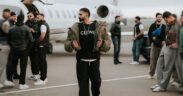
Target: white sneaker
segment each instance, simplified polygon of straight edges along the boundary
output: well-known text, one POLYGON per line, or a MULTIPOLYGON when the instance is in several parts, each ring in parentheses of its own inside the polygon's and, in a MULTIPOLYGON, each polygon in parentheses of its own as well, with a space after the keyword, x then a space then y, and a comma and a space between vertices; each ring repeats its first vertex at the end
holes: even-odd
POLYGON ((178 82, 174 81, 172 83, 171 81, 171 86, 174 86, 178 88, 181 86, 178 82))
POLYGON ((131 63, 130 64, 134 65, 138 65, 140 63, 138 62, 134 61, 131 63))
POLYGON ((167 90, 165 89, 164 89, 159 86, 155 88, 151 91, 156 92, 165 92, 167 90))
POLYGON ((0 88, 3 88, 5 86, 2 84, 0 84, 0 88))
POLYGON ((44 81, 40 79, 33 84, 35 85, 45 85, 48 81, 46 78, 44 81))
POLYGON ((28 80, 32 80, 36 81, 40 79, 40 75, 32 75, 28 77, 28 80))
POLYGON ((149 81, 151 79, 155 79, 155 76, 148 75, 147 79, 148 77, 149 81))
POLYGON ((25 84, 24 85, 20 84, 19 87, 20 90, 24 90, 29 88, 29 86, 25 84))
POLYGON ((152 90, 158 87, 159 87, 159 85, 155 85, 153 86, 149 89, 153 89, 152 90))
POLYGON ((7 87, 14 87, 16 85, 11 81, 7 81, 7 79, 4 83, 4 86, 7 87))

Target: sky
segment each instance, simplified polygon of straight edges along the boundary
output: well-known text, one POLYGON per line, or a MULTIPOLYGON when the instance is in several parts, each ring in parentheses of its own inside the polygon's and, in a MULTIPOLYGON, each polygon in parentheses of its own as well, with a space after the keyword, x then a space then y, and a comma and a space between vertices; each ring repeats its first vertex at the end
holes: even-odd
MULTIPOLYGON (((173 6, 171 5, 175 6, 179 5, 183 5, 183 0, 117 0, 119 1, 119 5, 121 8, 136 7, 146 7, 161 6, 173 6)), ((90 5, 93 3, 93 4, 96 3, 110 3, 113 1, 111 0, 53 0, 60 3, 66 3, 75 4, 90 5)))

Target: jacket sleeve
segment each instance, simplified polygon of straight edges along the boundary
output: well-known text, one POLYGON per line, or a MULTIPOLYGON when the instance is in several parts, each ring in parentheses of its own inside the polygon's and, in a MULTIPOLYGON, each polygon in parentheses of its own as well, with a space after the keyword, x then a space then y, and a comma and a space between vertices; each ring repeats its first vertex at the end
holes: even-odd
POLYGON ((69 28, 68 35, 64 45, 65 49, 65 51, 69 52, 73 52, 74 48, 72 46, 72 40, 73 42, 72 37, 72 32, 71 28, 69 28))
POLYGON ((111 46, 111 41, 109 37, 109 33, 108 35, 106 28, 104 26, 102 29, 104 33, 102 35, 103 44, 101 48, 100 47, 100 51, 104 52, 108 52, 110 50, 111 46))
POLYGON ((149 39, 151 43, 153 42, 153 38, 152 34, 153 30, 153 24, 152 24, 149 29, 148 34, 149 39))
POLYGON ((111 34, 114 33, 115 25, 113 24, 111 24, 111 26, 110 30, 111 34))

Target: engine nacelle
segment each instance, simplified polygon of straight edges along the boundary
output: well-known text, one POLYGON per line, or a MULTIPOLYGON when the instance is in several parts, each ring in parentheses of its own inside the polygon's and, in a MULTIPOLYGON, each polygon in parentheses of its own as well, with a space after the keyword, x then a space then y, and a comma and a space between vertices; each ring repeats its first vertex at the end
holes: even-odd
POLYGON ((103 18, 107 18, 108 17, 112 18, 118 15, 121 16, 122 14, 122 13, 119 7, 110 5, 100 5, 97 9, 97 13, 98 17, 103 18))
POLYGON ((106 5, 102 5, 98 7, 97 11, 97 15, 101 18, 106 18, 109 14, 109 9, 106 5))

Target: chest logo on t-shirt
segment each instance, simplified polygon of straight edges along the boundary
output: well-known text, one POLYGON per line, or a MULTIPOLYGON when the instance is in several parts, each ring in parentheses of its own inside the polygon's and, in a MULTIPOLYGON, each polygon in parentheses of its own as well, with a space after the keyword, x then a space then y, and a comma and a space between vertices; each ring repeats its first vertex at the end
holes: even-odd
POLYGON ((82 31, 81 30, 80 35, 85 36, 90 35, 94 35, 95 33, 95 31, 90 30, 88 31, 82 31))

